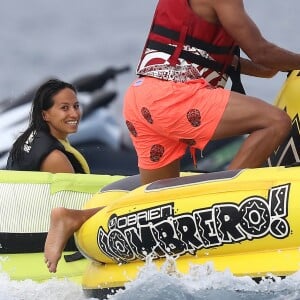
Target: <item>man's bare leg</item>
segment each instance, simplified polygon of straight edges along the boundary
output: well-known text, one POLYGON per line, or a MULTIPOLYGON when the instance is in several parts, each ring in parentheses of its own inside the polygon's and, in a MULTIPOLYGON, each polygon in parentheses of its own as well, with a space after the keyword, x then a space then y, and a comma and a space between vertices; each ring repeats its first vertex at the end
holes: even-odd
POLYGON ((150 170, 142 169, 140 168, 139 170, 141 178, 141 184, 147 184, 157 180, 178 177, 180 174, 180 161, 179 159, 174 161, 168 165, 157 169, 150 170))
POLYGON ((69 209, 62 207, 54 208, 51 213, 50 224, 50 228, 46 240, 44 250, 45 264, 46 262, 49 272, 56 272, 58 262, 60 259, 63 251, 68 240, 75 231, 77 231, 84 222, 104 207, 95 208, 84 210, 79 210, 69 209))
POLYGON ((245 134, 249 134, 243 143, 241 147, 229 166, 228 169, 253 168, 261 166, 278 146, 283 142, 288 135, 291 129, 291 120, 287 113, 282 110, 259 99, 232 92, 223 116, 214 134, 213 139, 220 139, 232 136, 236 136, 245 134))

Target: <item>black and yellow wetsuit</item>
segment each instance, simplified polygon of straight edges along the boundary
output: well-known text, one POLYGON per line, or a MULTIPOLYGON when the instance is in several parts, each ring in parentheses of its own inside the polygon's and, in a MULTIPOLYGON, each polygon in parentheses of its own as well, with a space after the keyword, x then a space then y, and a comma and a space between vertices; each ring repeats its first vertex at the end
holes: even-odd
POLYGON ((38 131, 31 134, 24 145, 22 159, 17 160, 13 160, 10 154, 8 159, 6 169, 10 170, 31 171, 40 171, 40 168, 43 161, 53 150, 58 150, 62 152, 67 156, 71 163, 74 169, 75 173, 90 173, 90 170, 86 161, 82 154, 68 143, 68 141, 58 140, 48 133, 42 131, 38 131))

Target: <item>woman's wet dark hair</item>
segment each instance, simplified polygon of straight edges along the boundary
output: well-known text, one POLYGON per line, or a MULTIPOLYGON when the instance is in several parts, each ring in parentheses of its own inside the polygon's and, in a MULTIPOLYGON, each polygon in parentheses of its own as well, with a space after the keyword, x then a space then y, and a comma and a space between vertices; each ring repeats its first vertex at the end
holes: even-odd
POLYGON ((71 84, 60 80, 55 78, 56 79, 50 79, 41 85, 37 90, 33 99, 29 119, 29 125, 27 129, 20 135, 14 143, 11 151, 11 155, 13 160, 20 158, 23 152, 22 148, 32 132, 37 131, 41 131, 50 132, 50 129, 47 123, 43 118, 43 110, 47 110, 51 108, 54 104, 53 97, 62 90, 66 88, 70 88, 77 94, 76 88, 71 84))

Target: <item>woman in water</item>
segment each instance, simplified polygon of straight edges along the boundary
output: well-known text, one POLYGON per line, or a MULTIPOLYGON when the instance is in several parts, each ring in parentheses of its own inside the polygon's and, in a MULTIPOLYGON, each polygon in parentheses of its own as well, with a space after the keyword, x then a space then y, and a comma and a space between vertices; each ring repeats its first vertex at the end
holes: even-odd
MULTIPOLYGON (((72 84, 61 81, 57 79, 50 79, 39 87, 34 97, 31 110, 29 126, 24 133, 20 135, 14 143, 7 162, 7 170, 34 171, 40 171, 56 173, 88 173, 90 172, 87 162, 80 152, 70 145, 67 138, 69 134, 77 132, 78 127, 80 120, 81 112, 76 90, 72 84)), ((84 210, 75 210, 62 207, 52 209, 51 218, 50 229, 55 231, 55 236, 48 235, 47 240, 50 239, 47 250, 52 248, 52 240, 65 238, 58 253, 50 252, 55 258, 60 255, 68 239, 77 228, 66 226, 67 214, 76 215, 80 225, 99 210, 99 208, 84 210)), ((52 259, 44 259, 50 271, 56 271, 56 264, 51 263, 52 259)))
POLYGON ((89 173, 90 171, 87 163, 82 154, 70 145, 67 138, 69 134, 77 132, 81 116, 80 106, 77 97, 77 93, 75 88, 72 84, 56 79, 50 79, 40 86, 36 92, 33 101, 30 116, 29 126, 17 139, 14 143, 8 159, 6 169, 10 170, 33 171, 41 171, 57 173, 57 172, 66 173, 89 173))

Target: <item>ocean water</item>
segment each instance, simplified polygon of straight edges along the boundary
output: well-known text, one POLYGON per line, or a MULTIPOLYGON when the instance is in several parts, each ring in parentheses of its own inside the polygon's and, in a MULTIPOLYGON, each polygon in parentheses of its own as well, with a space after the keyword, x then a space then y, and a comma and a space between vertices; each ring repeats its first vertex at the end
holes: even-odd
MULTIPOLYGON (((300 299, 300 272, 294 274, 284 279, 276 278, 276 277, 265 279, 258 284, 249 277, 234 277, 228 269, 223 272, 215 271, 212 264, 208 263, 204 265, 191 266, 189 273, 185 275, 181 274, 168 275, 163 269, 158 270, 152 262, 146 264, 141 270, 137 279, 126 284, 124 290, 119 290, 115 295, 110 295, 105 299, 114 300, 216 300, 220 299, 225 300, 296 300, 300 299)), ((59 280, 54 278, 41 283, 34 282, 31 280, 18 281, 10 280, 8 275, 4 273, 0 273, 0 300, 95 300, 95 298, 87 298, 79 285, 72 282, 67 279, 63 280, 59 280)))
MULTIPOLYGON (((127 86, 134 77, 134 70, 148 30, 156 2, 155 0, 131 0, 127 1, 115 0, 104 1, 94 0, 54 0, 50 1, 40 0, 0 0, 1 5, 0 16, 1 27, 0 32, 0 100, 17 97, 49 76, 54 76, 69 81, 82 75, 100 71, 107 67, 128 65, 132 66, 132 71, 121 76, 113 83, 119 92, 119 98, 111 105, 111 109, 122 123, 120 115, 122 104, 122 96, 127 86)), ((145 266, 137 280, 128 284, 125 290, 109 298, 114 300, 141 299, 145 300, 202 299, 266 299, 300 299, 300 274, 295 274, 284 279, 265 280, 258 284, 249 278, 234 277, 229 271, 220 273, 213 270, 213 266, 196 266, 185 276, 170 276, 150 265, 145 266)), ((245 6, 249 14, 258 25, 266 38, 283 47, 299 53, 298 17, 300 12, 300 0, 290 0, 286 2, 275 0, 264 1, 258 0, 245 0, 245 6)), ((44 283, 37 283, 29 280, 19 281, 10 280, 9 276, 2 272, 0 276, 0 300, 48 300, 80 300, 85 298, 80 287, 68 281, 59 281, 54 278, 44 283)), ((286 74, 280 73, 271 79, 243 78, 247 93, 261 98, 268 102, 272 103, 278 92, 286 74)))

